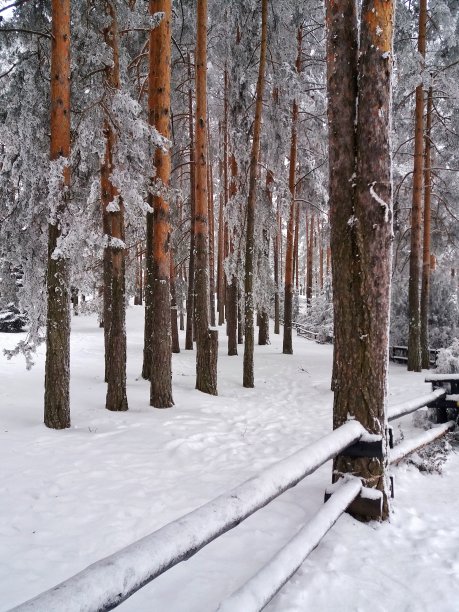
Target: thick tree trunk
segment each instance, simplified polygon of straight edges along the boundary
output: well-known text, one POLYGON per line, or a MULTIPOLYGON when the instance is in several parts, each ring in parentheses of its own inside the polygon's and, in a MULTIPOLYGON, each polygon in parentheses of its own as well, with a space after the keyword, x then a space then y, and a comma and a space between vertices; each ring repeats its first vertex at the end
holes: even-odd
MULTIPOLYGON (((292 331, 293 295, 294 271, 294 243, 295 221, 297 214, 296 210, 298 206, 295 202, 296 165, 297 143, 298 105, 296 99, 295 99, 292 104, 291 142, 290 147, 289 183, 290 199, 291 197, 287 235, 285 266, 284 291, 284 317, 283 354, 293 354, 292 331)), ((302 28, 298 29, 298 47, 296 63, 296 70, 299 75, 301 66, 302 28)))
POLYGON ((201 391, 213 395, 217 395, 217 377, 218 333, 215 329, 210 331, 208 313, 209 305, 208 262, 208 213, 207 190, 207 148, 206 127, 207 105, 207 0, 198 0, 197 5, 196 83, 196 136, 195 140, 196 152, 196 211, 194 220, 196 253, 195 280, 195 297, 196 301, 195 314, 197 354, 196 369, 196 388, 201 391))
POLYGON ((106 153, 100 170, 101 186, 102 220, 102 228, 107 242, 103 251, 103 278, 102 295, 103 299, 102 322, 101 326, 104 330, 104 356, 105 364, 104 381, 108 383, 110 362, 109 357, 109 336, 111 324, 112 274, 112 260, 108 242, 111 231, 111 226, 110 213, 106 210, 112 199, 112 190, 111 183, 109 178, 111 174, 109 156, 107 150, 107 144, 108 138, 107 131, 108 127, 105 122, 106 153))
MULTIPOLYGON (((424 96, 423 83, 416 87, 414 162, 411 219, 411 240, 410 263, 409 292, 409 304, 408 367, 408 371, 421 371, 421 354, 420 333, 421 329, 420 312, 420 297, 419 293, 421 252, 421 220, 422 214, 421 210, 423 183, 423 154, 424 130, 423 126, 424 118, 424 96)), ((422 63, 419 69, 423 71, 426 45, 427 0, 420 0, 418 51, 422 63)))
MULTIPOLYGON (((150 398, 150 405, 159 408, 167 408, 174 405, 172 394, 171 343, 170 261, 170 213, 169 204, 166 197, 158 194, 153 197, 154 212, 153 233, 153 287, 152 332, 152 364, 150 398)), ((162 136, 170 138, 171 51, 171 0, 150 0, 150 15, 161 12, 165 15, 159 25, 150 31, 149 50, 149 84, 148 97, 149 121, 162 136)), ((162 190, 168 189, 171 170, 171 161, 170 152, 157 148, 154 156, 155 178, 162 190)))
POLYGON ((242 345, 244 342, 244 309, 242 305, 242 295, 240 290, 238 287, 237 317, 238 321, 237 340, 238 345, 242 345))
POLYGON ((188 53, 188 69, 189 89, 188 94, 189 116, 189 128, 190 150, 189 156, 190 162, 190 241, 189 269, 188 278, 188 286, 186 306, 186 327, 185 350, 193 350, 194 312, 195 286, 195 236, 196 192, 196 178, 195 157, 194 134, 193 107, 192 83, 191 57, 188 53))
POLYGON ((421 291, 420 312, 421 325, 420 336, 421 345, 422 367, 426 369, 430 368, 429 341, 429 328, 428 324, 430 295, 430 262, 431 254, 430 250, 431 232, 431 136, 433 101, 433 89, 431 85, 428 92, 425 140, 424 163, 424 216, 423 249, 423 259, 421 291))
MULTIPOLYGON (((146 215, 146 239, 145 262, 145 284, 144 297, 145 305, 144 338, 143 363, 142 370, 142 378, 149 380, 151 375, 152 367, 152 348, 151 344, 152 336, 153 289, 153 223, 153 213, 148 212, 146 215)), ((153 196, 149 193, 148 202, 153 209, 153 196)))
MULTIPOLYGON (((357 8, 355 3, 341 0, 327 5, 328 105, 330 165, 331 243, 335 317, 334 396, 333 426, 338 427, 351 418, 356 418, 370 433, 380 435, 385 448, 386 417, 385 419, 392 218, 391 161, 389 140, 392 52, 393 2, 385 0, 364 0, 362 8, 360 62, 357 70, 357 8)), ((366 486, 379 489, 383 495, 383 519, 388 518, 388 503, 384 461, 376 458, 351 458, 340 456, 334 460, 334 480, 344 473, 351 473, 362 478, 366 486)))
POLYGON ((254 310, 253 287, 254 260, 255 238, 254 234, 255 224, 256 193, 257 167, 259 158, 262 109, 265 80, 265 71, 267 44, 267 20, 268 0, 262 0, 262 17, 261 40, 259 70, 256 91, 256 103, 249 176, 249 190, 247 208, 245 273, 245 337, 243 371, 243 387, 254 388, 254 366, 253 362, 254 344, 254 310))
MULTIPOLYGON (((61 429, 70 427, 70 315, 69 260, 62 255, 53 257, 61 234, 59 220, 65 209, 65 201, 69 196, 68 191, 70 187, 70 170, 67 165, 63 170, 62 200, 57 204, 55 217, 48 227, 47 290, 47 312, 44 417, 44 423, 48 428, 61 429)), ((51 80, 50 159, 57 162, 62 158, 68 160, 70 152, 70 0, 52 0, 51 80)))
MULTIPOLYGON (((116 135, 109 116, 106 116, 104 130, 106 142, 106 148, 104 164, 108 173, 106 186, 109 191, 110 203, 114 209, 109 211, 109 226, 110 230, 108 246, 111 261, 110 306, 111 310, 108 329, 105 326, 105 336, 108 332, 107 379, 106 409, 113 411, 123 411, 128 409, 126 390, 126 338, 125 315, 125 286, 124 205, 118 191, 112 184, 110 176, 114 169, 113 153, 116 142, 116 135)), ((106 85, 109 91, 113 92, 120 88, 119 57, 119 37, 116 10, 112 0, 105 0, 105 13, 109 21, 108 25, 104 30, 104 42, 111 48, 113 62, 111 66, 106 69, 106 85)))

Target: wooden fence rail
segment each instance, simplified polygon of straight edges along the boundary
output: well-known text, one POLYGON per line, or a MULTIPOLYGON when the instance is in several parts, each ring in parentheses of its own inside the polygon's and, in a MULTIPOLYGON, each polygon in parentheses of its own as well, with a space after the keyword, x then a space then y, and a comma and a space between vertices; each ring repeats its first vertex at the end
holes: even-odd
MULTIPOLYGON (((102 560, 96 562, 72 577, 32 599, 14 608, 9 612, 47 612, 64 610, 68 612, 104 612, 113 609, 155 578, 182 561, 188 559, 213 540, 228 531, 315 471, 326 462, 340 454, 365 456, 365 450, 379 444, 382 453, 382 437, 369 435, 359 422, 349 421, 319 440, 267 468, 261 473, 237 487, 102 560)), ((327 502, 309 523, 245 585, 219 606, 221 612, 240 611, 257 612, 263 608, 289 579, 339 517, 352 503, 380 506, 382 498, 379 491, 365 489, 358 478, 348 476, 326 492, 327 502)), ((413 441, 405 441, 390 451, 389 463, 396 463, 408 454, 450 430, 456 424, 452 421, 430 430, 413 441)), ((445 390, 437 389, 432 393, 389 409, 389 419, 393 420, 438 400, 444 396, 445 390)))

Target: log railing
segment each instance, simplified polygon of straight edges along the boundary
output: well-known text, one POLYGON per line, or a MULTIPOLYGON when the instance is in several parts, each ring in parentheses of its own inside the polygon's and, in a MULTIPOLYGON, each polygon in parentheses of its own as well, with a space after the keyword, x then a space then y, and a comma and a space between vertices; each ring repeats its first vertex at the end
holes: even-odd
MULTIPOLYGON (((49 612, 54 609, 69 612, 101 612, 113 609, 151 581, 177 564, 189 558, 209 543, 234 527, 258 510, 314 472, 325 463, 340 454, 352 456, 356 452, 365 457, 365 451, 382 445, 381 437, 371 435, 356 421, 349 421, 319 440, 267 468, 258 475, 248 480, 228 493, 222 495, 115 553, 94 563, 79 573, 36 597, 14 608, 11 612, 49 612)), ((382 496, 379 491, 364 488, 359 478, 350 476, 341 480, 327 491, 325 504, 307 525, 303 527, 279 553, 251 579, 220 606, 220 612, 236 611, 253 612, 261 610, 283 586, 347 508, 355 503, 381 508, 382 496)), ((405 441, 390 451, 389 463, 397 463, 406 455, 449 431, 454 425, 454 421, 430 430, 410 443, 405 441)), ((445 390, 437 390, 432 393, 389 409, 389 421, 408 414, 443 397, 445 390)))

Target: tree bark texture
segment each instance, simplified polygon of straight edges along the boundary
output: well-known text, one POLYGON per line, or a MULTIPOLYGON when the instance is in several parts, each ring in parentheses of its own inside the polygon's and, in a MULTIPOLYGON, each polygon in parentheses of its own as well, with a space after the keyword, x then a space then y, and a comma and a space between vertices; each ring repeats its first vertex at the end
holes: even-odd
MULTIPOLYGON (((279 211, 280 203, 278 199, 276 214, 276 230, 274 240, 274 255, 273 253, 274 265, 274 334, 280 334, 280 314, 279 291, 279 246, 281 238, 280 235, 280 213, 279 211)), ((271 194, 270 196, 272 200, 272 183, 274 182, 272 171, 268 170, 271 194)))
POLYGON ((208 253, 208 210, 207 187, 207 141, 206 128, 207 106, 207 0, 198 0, 197 5, 196 83, 196 120, 195 124, 196 134, 195 140, 196 152, 195 156, 196 164, 196 208, 194 221, 196 254, 195 275, 195 316, 197 355, 196 366, 196 389, 212 395, 217 395, 217 368, 218 346, 218 331, 209 329, 209 319, 208 314, 209 304, 208 253))
POLYGON ((261 39, 259 69, 256 90, 256 103, 252 145, 249 174, 249 188, 247 208, 245 269, 245 338, 243 368, 243 386, 247 388, 254 388, 254 309, 253 286, 255 235, 254 237, 257 182, 257 168, 259 157, 261 129, 262 108, 265 80, 265 71, 267 44, 267 20, 268 0, 262 0, 262 16, 261 39))
MULTIPOLYGON (((110 230, 108 248, 111 266, 110 273, 110 309, 109 326, 104 328, 106 336, 108 332, 107 381, 106 409, 113 411, 123 411, 128 409, 128 404, 126 390, 126 338, 125 315, 125 290, 124 205, 118 191, 113 185, 110 176, 114 167, 113 154, 116 141, 116 133, 109 116, 105 116, 104 131, 106 143, 106 148, 104 164, 108 167, 108 182, 106 187, 109 191, 111 205, 116 201, 118 210, 112 210, 109 214, 109 226, 110 230)), ((105 75, 107 89, 112 93, 119 89, 120 85, 119 60, 119 37, 116 10, 112 0, 105 0, 105 13, 109 21, 108 25, 104 30, 104 42, 111 48, 113 61, 112 65, 106 68, 105 75)))
POLYGON ((186 305, 186 327, 185 350, 193 350, 194 312, 195 286, 195 209, 196 191, 195 160, 194 127, 193 105, 192 82, 191 57, 188 53, 188 72, 189 86, 188 95, 190 154, 189 152, 190 170, 190 246, 189 262, 188 285, 186 305))
POLYGON ((171 304, 171 329, 172 349, 172 353, 180 353, 180 349, 178 327, 178 312, 176 294, 176 286, 175 281, 176 275, 174 261, 174 251, 175 250, 171 249, 170 266, 170 282, 171 304))
POLYGON ((431 251, 430 247, 431 237, 431 197, 432 187, 431 183, 432 179, 431 172, 431 137, 433 102, 433 89, 432 86, 428 90, 424 156, 424 215, 423 238, 423 260, 421 290, 420 313, 421 324, 420 335, 422 368, 428 369, 430 366, 429 343, 429 327, 428 323, 430 299, 430 276, 431 272, 430 267, 431 251))
MULTIPOLYGON (((65 208, 65 200, 69 197, 70 177, 70 170, 67 165, 63 171, 62 199, 57 205, 55 217, 48 225, 46 353, 45 372, 44 423, 48 428, 61 429, 70 427, 70 275, 69 260, 60 254, 56 257, 55 252, 61 232, 60 225, 60 217, 65 208)), ((50 159, 55 162, 61 158, 68 159, 70 152, 70 0, 52 0, 51 80, 50 159)))
MULTIPOLYGON (((226 311, 227 318, 228 356, 234 356, 238 354, 237 347, 237 320, 238 298, 237 277, 233 274, 227 280, 228 284, 227 288, 226 311)), ((237 193, 237 187, 236 183, 238 170, 235 156, 232 154, 230 158, 231 178, 229 189, 229 199, 228 206, 235 206, 234 199, 237 193)), ((233 238, 231 235, 230 240, 230 253, 234 255, 234 247, 233 238)))
MULTIPOLYGON (((420 311, 420 296, 419 292, 421 259, 421 229, 423 180, 424 144, 424 93, 422 82, 416 89, 415 116, 414 161, 411 218, 409 296, 408 304, 409 318, 408 351, 408 371, 421 371, 421 349, 420 334, 421 330, 420 311)), ((427 0, 420 0, 418 51, 421 61, 420 71, 423 71, 426 45, 427 0)))
MULTIPOLYGON (((291 142, 290 149, 289 177, 290 205, 287 232, 286 252, 285 261, 284 294, 284 318, 283 351, 284 354, 293 354, 292 333, 293 297, 294 269, 294 244, 296 209, 295 196, 296 168, 297 142, 298 104, 295 98, 292 104, 291 142)), ((302 28, 298 29, 298 49, 296 63, 296 70, 299 75, 301 67, 302 28)))
MULTIPOLYGON (((333 383, 334 391, 333 427, 338 427, 351 418, 357 419, 370 433, 382 436, 385 445, 386 421, 385 417, 392 222, 391 158, 389 141, 392 57, 393 3, 387 0, 363 0, 359 50, 357 40, 357 8, 354 2, 338 0, 327 4, 327 73, 329 104, 328 108, 330 159, 331 247, 335 318, 333 383), (360 51, 360 65, 356 60, 360 51)), ((334 481, 343 473, 358 474, 367 486, 376 488, 383 493, 383 520, 389 516, 384 460, 369 458, 353 459, 340 455, 334 462, 334 481)))
MULTIPOLYGON (((153 282, 152 337, 152 362, 150 398, 150 405, 159 408, 167 408, 174 405, 172 393, 171 334, 170 269, 170 210, 166 192, 169 185, 171 170, 171 152, 156 148, 154 158, 155 173, 158 191, 153 199, 154 209, 153 236, 153 282)), ((150 31, 149 54, 149 93, 148 97, 149 121, 164 138, 170 139, 171 60, 171 0, 150 0, 150 15, 161 12, 165 15, 159 25, 150 31)))

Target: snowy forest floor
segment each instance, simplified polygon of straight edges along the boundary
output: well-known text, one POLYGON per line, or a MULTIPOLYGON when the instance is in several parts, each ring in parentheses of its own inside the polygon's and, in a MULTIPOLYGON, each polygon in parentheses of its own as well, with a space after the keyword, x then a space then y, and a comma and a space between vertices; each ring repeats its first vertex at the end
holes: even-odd
MULTIPOLYGON (((255 390, 242 388, 242 346, 238 357, 227 357, 224 329, 220 328, 218 397, 208 397, 195 390, 195 352, 185 351, 173 356, 174 408, 160 411, 149 407, 149 383, 140 378, 143 342, 143 308, 131 307, 127 312, 129 412, 113 414, 105 410, 105 385, 103 379, 103 333, 93 316, 72 318, 71 404, 72 428, 59 432, 46 429, 42 423, 44 347, 40 348, 35 368, 26 372, 22 358, 0 359, 0 610, 4 610, 50 587, 89 565, 239 484, 268 465, 327 434, 332 427, 330 381, 332 348, 294 337, 294 356, 281 355, 282 337, 271 334, 271 346, 255 347, 255 390)), ((424 474, 406 463, 394 469, 395 493, 390 524, 362 524, 345 514, 267 608, 271 612, 318 611, 458 611, 459 605, 459 455, 452 451, 441 474, 424 474)), ((191 558, 155 580, 118 608, 124 612, 205 612, 215 610, 219 602, 266 562, 322 506, 325 487, 330 483, 331 468, 330 463, 191 558)), ((390 365, 390 404, 428 392, 423 374, 407 373, 403 366, 390 365)), ((0 350, 11 347, 21 338, 16 334, 0 334, 0 350)), ((397 436, 400 422, 406 433, 413 429, 411 416, 394 423, 397 436)))

